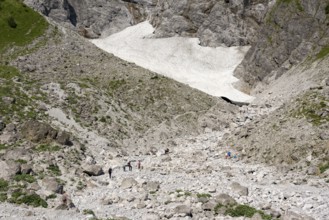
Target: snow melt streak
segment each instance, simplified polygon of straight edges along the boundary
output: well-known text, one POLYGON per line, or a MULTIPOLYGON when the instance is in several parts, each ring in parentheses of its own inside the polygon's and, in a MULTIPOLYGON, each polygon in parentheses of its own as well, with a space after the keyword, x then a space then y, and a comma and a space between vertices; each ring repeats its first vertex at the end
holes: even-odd
POLYGON ((200 47, 198 38, 187 38, 177 37, 157 39, 153 37, 154 28, 147 21, 128 28, 120 32, 103 39, 91 40, 95 45, 104 50, 129 62, 133 62, 142 67, 189 85, 192 87, 214 96, 224 96, 236 101, 241 101, 248 102, 254 98, 233 88, 232 83, 239 80, 233 76, 233 71, 242 60, 249 47, 219 47, 215 48, 205 47, 200 47))

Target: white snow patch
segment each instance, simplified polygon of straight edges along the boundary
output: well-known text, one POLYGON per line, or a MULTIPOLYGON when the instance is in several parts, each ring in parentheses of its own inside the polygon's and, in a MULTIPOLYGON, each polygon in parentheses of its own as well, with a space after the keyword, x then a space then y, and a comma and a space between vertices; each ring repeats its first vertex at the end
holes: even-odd
POLYGON ((199 38, 190 38, 176 37, 156 39, 153 34, 154 29, 147 20, 144 22, 127 28, 120 32, 103 39, 91 40, 96 46, 129 62, 133 62, 142 67, 166 76, 197 89, 214 96, 224 96, 236 101, 250 102, 254 98, 233 88, 232 83, 239 80, 233 76, 233 71, 242 60, 250 47, 221 47, 213 48, 199 46, 199 38))

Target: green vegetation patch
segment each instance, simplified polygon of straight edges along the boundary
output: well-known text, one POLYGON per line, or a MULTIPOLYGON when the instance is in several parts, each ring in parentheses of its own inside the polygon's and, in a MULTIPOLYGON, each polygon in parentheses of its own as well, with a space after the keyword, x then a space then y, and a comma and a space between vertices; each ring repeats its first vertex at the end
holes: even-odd
POLYGON ((328 161, 324 163, 319 166, 320 172, 323 173, 327 170, 329 169, 329 161, 328 161))
POLYGON ((44 18, 39 14, 30 8, 25 5, 22 0, 0 0, 0 28, 1 32, 0 37, 0 53, 3 52, 6 47, 19 46, 24 46, 30 43, 36 38, 42 35, 48 27, 48 24, 44 18))
POLYGON ((26 174, 18 174, 20 175, 16 175, 14 178, 15 181, 24 181, 30 183, 32 183, 36 181, 36 180, 32 175, 26 174))
POLYGON ((34 148, 35 151, 40 152, 53 152, 60 151, 61 148, 59 146, 55 145, 42 144, 34 148))
POLYGON ((317 59, 322 59, 329 55, 329 45, 326 45, 326 46, 321 49, 321 50, 316 56, 317 59))
POLYGON ((329 100, 328 100, 323 96, 317 92, 308 92, 301 98, 297 99, 297 106, 295 109, 291 111, 291 116, 297 118, 305 118, 315 126, 318 126, 324 123, 329 122, 329 115, 323 115, 323 112, 326 112, 329 105, 329 100))
POLYGON ((23 159, 18 159, 14 161, 21 164, 27 164, 27 161, 23 159))
POLYGON ((9 146, 4 144, 0 144, 0 150, 3 150, 8 148, 9 146))
POLYGON ((9 184, 8 181, 5 180, 1 178, 0 181, 0 191, 7 191, 8 189, 9 184))
POLYGON ((232 217, 248 217, 250 218, 257 213, 259 213, 262 217, 262 219, 267 220, 268 220, 272 219, 270 215, 267 215, 263 212, 247 205, 240 205, 242 204, 238 205, 237 206, 228 208, 225 212, 225 215, 228 215, 232 217))
POLYGON ((84 209, 83 212, 84 215, 91 215, 95 216, 95 212, 94 214, 93 210, 89 209, 84 209))
POLYGON ((197 196, 199 198, 209 198, 212 196, 210 194, 202 193, 198 193, 197 196))
POLYGON ((33 101, 27 94, 12 78, 17 77, 24 78, 19 72, 16 68, 9 66, 4 65, 0 65, 0 115, 9 116, 8 119, 15 116, 20 119, 36 119, 37 114, 33 107, 34 106, 33 101))
POLYGON ((24 204, 35 207, 42 207, 47 208, 48 206, 47 202, 40 197, 39 195, 35 194, 27 194, 21 191, 16 191, 15 193, 14 191, 9 201, 9 202, 19 204, 24 204))
POLYGON ((49 167, 47 169, 52 173, 57 176, 60 176, 61 174, 61 172, 58 166, 56 165, 49 165, 49 167))
POLYGON ((5 202, 7 199, 7 194, 5 193, 0 193, 0 202, 5 202))
POLYGON ((259 213, 264 220, 271 220, 272 218, 271 216, 264 213, 263 211, 259 210, 256 209, 247 205, 240 204, 236 204, 224 205, 220 203, 218 203, 215 207, 214 209, 215 215, 221 214, 228 215, 232 217, 246 217, 250 218, 256 214, 257 213, 259 213))
POLYGON ((325 8, 325 12, 328 16, 329 12, 329 4, 327 4, 327 6, 325 8))
POLYGON ((48 196, 47 195, 46 200, 53 199, 57 198, 57 195, 56 194, 52 194, 48 196))
POLYGON ((14 67, 5 65, 1 65, 3 66, 0 66, 0 78, 6 79, 9 80, 7 79, 12 79, 13 77, 18 76, 20 75, 19 70, 14 67))
POLYGON ((126 82, 123 78, 122 80, 113 80, 109 82, 108 87, 109 95, 113 95, 114 92, 118 89, 125 84, 126 84, 126 82))

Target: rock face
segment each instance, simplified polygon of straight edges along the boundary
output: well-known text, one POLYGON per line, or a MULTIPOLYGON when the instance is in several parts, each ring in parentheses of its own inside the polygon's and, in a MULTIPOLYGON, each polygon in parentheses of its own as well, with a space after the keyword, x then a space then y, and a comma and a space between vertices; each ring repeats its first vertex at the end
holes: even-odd
POLYGON ((168 0, 166 1, 159 1, 152 15, 152 23, 156 28, 156 35, 160 37, 179 36, 183 36, 196 37, 200 38, 201 45, 210 46, 217 46, 222 44, 227 46, 248 45, 254 41, 256 33, 262 21, 267 9, 268 0, 250 0, 245 1, 241 0, 233 0, 221 1, 209 0, 205 1, 191 0, 180 1, 168 0))
POLYGON ((133 1, 112 1, 100 0, 96 1, 86 0, 54 0, 43 0, 39 1, 31 0, 26 0, 25 3, 34 8, 43 14, 53 19, 57 22, 66 24, 77 30, 82 36, 89 38, 97 38, 100 36, 107 36, 146 19, 148 8, 153 5, 152 1, 141 0, 133 1))
POLYGON ((30 0, 26 0, 25 2, 42 13, 58 22, 66 23, 73 27, 83 36, 89 38, 97 38, 101 36, 106 36, 119 31, 129 26, 136 24, 149 18, 151 22, 156 28, 156 37, 186 36, 200 38, 201 45, 212 46, 217 46, 223 44, 227 46, 248 45, 255 40, 256 33, 264 17, 267 10, 268 0, 241 0, 221 1, 209 0, 203 1, 193 0, 177 1, 169 0, 165 1, 145 0, 108 1, 102 0, 95 1, 85 0, 81 1, 73 0, 57 1, 44 0, 40 1, 30 0))
POLYGON ((278 78, 294 65, 305 59, 308 55, 314 55, 318 54, 320 50, 329 44, 329 29, 327 28, 328 22, 327 15, 324 9, 328 6, 328 1, 316 0, 300 0, 298 1, 277 1, 269 10, 266 16, 265 21, 259 32, 258 39, 246 55, 244 60, 236 70, 235 75, 244 80, 249 85, 253 87, 260 81, 265 81, 272 77, 278 78))
POLYGON ((38 142, 55 139, 57 135, 57 131, 50 126, 50 125, 36 121, 28 121, 22 126, 21 131, 23 137, 33 142, 38 142))
POLYGON ((41 142, 50 142, 54 140, 58 143, 64 145, 71 145, 70 136, 67 132, 63 131, 58 132, 58 131, 53 128, 49 125, 45 123, 34 120, 30 120, 25 123, 24 124, 21 128, 21 133, 22 137, 27 139, 30 141, 38 143, 41 142))

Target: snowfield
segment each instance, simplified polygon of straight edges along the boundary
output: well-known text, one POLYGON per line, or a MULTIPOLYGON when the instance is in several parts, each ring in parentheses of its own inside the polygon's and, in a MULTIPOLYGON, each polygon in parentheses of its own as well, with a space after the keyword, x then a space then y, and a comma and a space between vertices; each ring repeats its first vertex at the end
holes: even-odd
POLYGON ((250 47, 221 47, 213 48, 199 46, 199 38, 185 38, 181 37, 161 38, 154 38, 154 29, 150 23, 146 21, 126 29, 103 39, 90 40, 97 46, 105 51, 112 53, 116 56, 129 62, 133 62, 142 67, 171 78, 175 80, 200 90, 213 96, 225 96, 235 101, 248 102, 252 101, 253 97, 243 93, 233 87, 231 84, 239 80, 232 75, 234 70, 244 57, 250 47))

